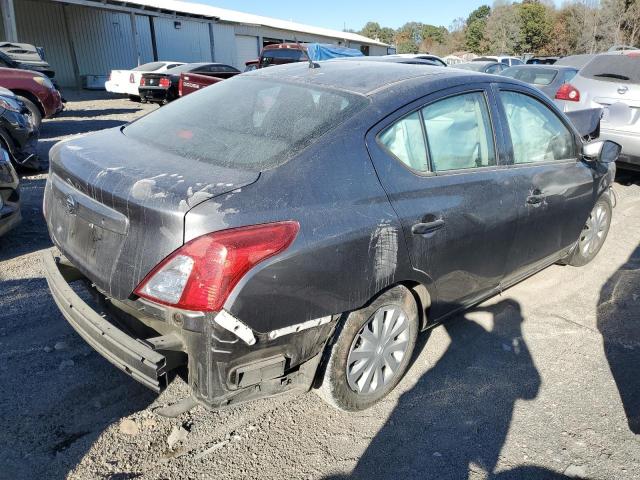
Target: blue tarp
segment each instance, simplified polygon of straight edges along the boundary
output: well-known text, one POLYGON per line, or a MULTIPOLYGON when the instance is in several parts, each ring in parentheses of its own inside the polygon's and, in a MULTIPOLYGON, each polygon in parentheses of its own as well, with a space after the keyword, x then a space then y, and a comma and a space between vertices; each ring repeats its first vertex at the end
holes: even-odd
POLYGON ((345 57, 354 57, 363 56, 363 53, 359 50, 328 44, 311 43, 306 46, 309 57, 312 61, 319 61, 345 57))

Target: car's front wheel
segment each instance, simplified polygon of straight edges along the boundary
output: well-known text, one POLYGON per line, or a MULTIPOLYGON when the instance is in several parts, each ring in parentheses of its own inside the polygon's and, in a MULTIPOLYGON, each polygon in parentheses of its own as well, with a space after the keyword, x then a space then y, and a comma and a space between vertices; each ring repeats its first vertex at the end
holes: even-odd
POLYGON ((29 111, 33 125, 38 128, 40 127, 42 120, 42 114, 40 110, 36 104, 30 100, 24 97, 20 96, 15 97, 22 102, 29 111))
POLYGON ((574 250, 564 262, 573 266, 581 266, 585 265, 594 259, 602 247, 607 237, 611 222, 612 214, 612 207, 610 197, 605 194, 600 197, 593 208, 580 234, 578 241, 574 250))
POLYGON ((418 312, 415 300, 408 289, 402 286, 397 286, 385 292, 367 306, 359 310, 349 313, 339 327, 336 339, 328 348, 321 386, 316 392, 331 405, 342 410, 355 411, 368 408, 388 394, 397 384, 403 376, 410 362, 415 345, 418 329, 418 312))

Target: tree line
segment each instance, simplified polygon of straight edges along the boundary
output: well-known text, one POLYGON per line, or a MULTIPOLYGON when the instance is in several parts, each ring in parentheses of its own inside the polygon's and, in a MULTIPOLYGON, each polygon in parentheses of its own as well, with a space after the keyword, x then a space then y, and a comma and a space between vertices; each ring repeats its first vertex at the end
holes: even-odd
POLYGON ((529 52, 538 55, 563 55, 604 51, 613 45, 627 45, 640 47, 640 0, 573 0, 565 2, 561 7, 556 7, 553 0, 525 0, 513 3, 507 0, 496 0, 492 6, 484 5, 471 12, 467 18, 458 18, 448 28, 417 22, 408 22, 398 29, 383 27, 377 22, 368 22, 359 33, 395 46, 398 53, 433 53, 441 56, 457 52, 466 51, 478 54, 499 53, 521 55, 529 52))

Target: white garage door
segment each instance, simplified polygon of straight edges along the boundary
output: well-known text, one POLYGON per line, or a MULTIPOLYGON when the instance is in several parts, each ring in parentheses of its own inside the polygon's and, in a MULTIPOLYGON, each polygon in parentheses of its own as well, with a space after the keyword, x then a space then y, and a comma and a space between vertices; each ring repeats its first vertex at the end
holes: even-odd
POLYGON ((258 48, 258 37, 254 36, 240 35, 236 35, 236 67, 242 71, 244 69, 246 61, 257 59, 259 55, 258 48))

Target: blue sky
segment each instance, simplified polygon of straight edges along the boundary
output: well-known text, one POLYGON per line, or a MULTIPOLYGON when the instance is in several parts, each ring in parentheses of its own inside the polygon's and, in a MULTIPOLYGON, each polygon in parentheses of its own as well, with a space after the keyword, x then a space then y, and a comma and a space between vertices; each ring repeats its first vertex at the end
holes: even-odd
POLYGON ((396 28, 409 21, 415 21, 448 27, 456 17, 467 17, 470 12, 482 4, 492 4, 492 0, 488 1, 476 0, 400 0, 392 1, 386 0, 354 1, 344 0, 304 1, 300 2, 277 0, 190 0, 200 3, 207 3, 214 6, 260 15, 274 17, 327 28, 342 30, 344 26, 358 30, 369 20, 376 21, 382 25, 396 28))

